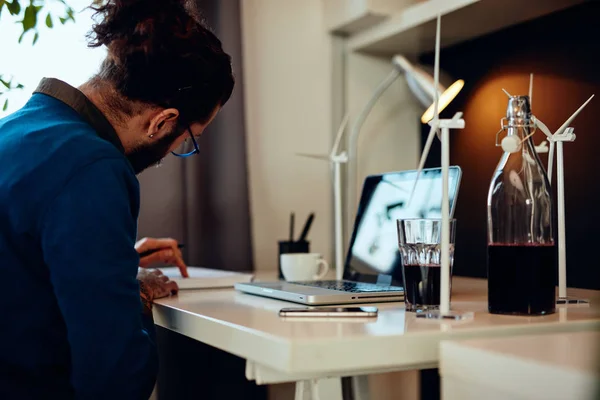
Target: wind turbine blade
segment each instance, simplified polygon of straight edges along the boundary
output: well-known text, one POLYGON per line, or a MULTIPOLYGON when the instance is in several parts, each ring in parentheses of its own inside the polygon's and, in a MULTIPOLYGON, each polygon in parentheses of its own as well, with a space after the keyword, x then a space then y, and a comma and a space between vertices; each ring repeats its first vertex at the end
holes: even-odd
POLYGON ((554 152, 555 144, 554 142, 550 140, 550 146, 548 156, 548 176, 549 182, 551 185, 552 181, 553 165, 554 152))
POLYGON ((438 126, 436 123, 432 123, 430 129, 418 167, 417 172, 413 186, 410 192, 409 199, 407 204, 409 204, 412 200, 416 186, 430 150, 433 141, 436 134, 438 130, 438 126))
POLYGON ((337 132, 333 147, 332 148, 330 156, 332 157, 336 155, 338 151, 340 143, 344 133, 349 120, 349 113, 346 113, 344 116, 340 125, 337 132))
POLYGON ((424 166, 426 159, 428 155, 434 138, 438 131, 438 126, 435 124, 430 127, 430 129, 419 164, 419 173, 424 167, 424 166))
POLYGON ((302 153, 296 153, 297 156, 315 159, 330 161, 330 156, 326 155, 321 155, 302 153))
POLYGON ((536 117, 532 115, 532 119, 539 129, 548 137, 550 142, 552 143, 552 133, 548 127, 541 121, 536 117))
POLYGON ((530 108, 532 107, 532 103, 533 87, 533 73, 530 73, 529 91, 530 107, 530 108))
POLYGON ((399 185, 391 181, 384 179, 382 179, 382 182, 386 183, 392 186, 402 192, 406 192, 406 189, 399 185))
POLYGON ((434 113, 433 120, 437 122, 439 118, 439 78, 440 48, 441 26, 441 15, 438 13, 437 18, 436 35, 435 50, 434 73, 434 113))
POLYGON ((441 27, 441 15, 437 15, 436 35, 435 50, 434 73, 434 108, 433 119, 429 123, 431 127, 422 153, 414 183, 409 196, 408 205, 412 200, 415 189, 429 152, 436 133, 437 133, 439 125, 439 78, 440 47, 441 27))
POLYGON ((556 132, 556 134, 561 134, 570 124, 583 109, 592 99, 595 95, 592 95, 576 112, 570 117, 565 122, 556 132))

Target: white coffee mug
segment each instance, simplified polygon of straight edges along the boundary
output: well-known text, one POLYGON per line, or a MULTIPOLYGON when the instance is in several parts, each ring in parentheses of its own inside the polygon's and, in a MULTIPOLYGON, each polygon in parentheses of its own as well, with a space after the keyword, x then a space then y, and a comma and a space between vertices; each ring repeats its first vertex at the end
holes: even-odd
POLYGON ((317 253, 289 253, 281 255, 281 267, 283 275, 286 281, 306 281, 322 279, 327 273, 329 269, 328 263, 317 253))

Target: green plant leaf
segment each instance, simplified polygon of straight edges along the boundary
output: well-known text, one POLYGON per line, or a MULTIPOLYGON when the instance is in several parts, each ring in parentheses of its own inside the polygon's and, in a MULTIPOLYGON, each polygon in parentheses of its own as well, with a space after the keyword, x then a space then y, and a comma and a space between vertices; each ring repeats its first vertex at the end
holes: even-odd
POLYGON ((6 111, 8 108, 8 99, 5 99, 3 107, 3 111, 6 111))
POLYGON ((70 20, 74 22, 75 22, 74 10, 70 7, 67 6, 66 11, 66 13, 64 17, 65 22, 70 20))
POLYGON ((64 25, 66 21, 66 19, 62 17, 59 17, 59 19, 61 23, 62 24, 64 25))
POLYGON ((21 43, 24 36, 26 32, 24 30, 19 37, 18 42, 19 43, 21 43))
POLYGON ((23 89, 24 87, 24 85, 20 84, 16 84, 18 85, 14 88, 19 89, 23 89))
POLYGON ((6 3, 8 9, 11 15, 16 15, 20 14, 21 10, 21 6, 19 2, 19 0, 14 0, 10 3, 6 3))
POLYGON ((33 38, 32 45, 35 45, 39 38, 39 34, 40 33, 36 32, 33 38))
POLYGON ((37 7, 31 5, 27 7, 26 7, 23 20, 22 23, 24 32, 34 28, 36 26, 37 22, 37 15, 38 11, 37 7))
POLYGON ((1 83, 8 89, 10 89, 10 82, 5 81, 4 79, 0 79, 0 83, 1 83))
POLYGON ((52 28, 53 27, 53 23, 52 18, 50 14, 48 14, 46 18, 45 23, 48 28, 52 28))

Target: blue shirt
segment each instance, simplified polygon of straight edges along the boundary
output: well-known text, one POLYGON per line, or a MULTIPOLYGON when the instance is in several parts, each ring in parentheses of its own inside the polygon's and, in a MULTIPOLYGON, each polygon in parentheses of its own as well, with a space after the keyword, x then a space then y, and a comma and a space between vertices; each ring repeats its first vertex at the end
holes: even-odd
POLYGON ((45 80, 23 108, 0 121, 0 302, 2 323, 0 327, 0 399, 149 399, 158 369, 152 317, 142 313, 137 276, 139 257, 134 248, 139 208, 139 185, 116 134, 106 119, 81 92, 58 80, 45 80))

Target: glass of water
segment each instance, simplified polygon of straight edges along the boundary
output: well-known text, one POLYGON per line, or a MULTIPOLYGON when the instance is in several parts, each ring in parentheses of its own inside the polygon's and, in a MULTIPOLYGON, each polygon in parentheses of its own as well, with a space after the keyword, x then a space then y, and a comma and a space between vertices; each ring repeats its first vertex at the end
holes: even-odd
MULTIPOLYGON (((397 221, 398 241, 402 262, 402 269, 405 293, 405 301, 406 311, 422 311, 439 309, 440 301, 441 269, 441 241, 442 219, 405 219, 397 221)), ((456 219, 450 219, 450 278, 452 274, 454 256, 456 219)))

